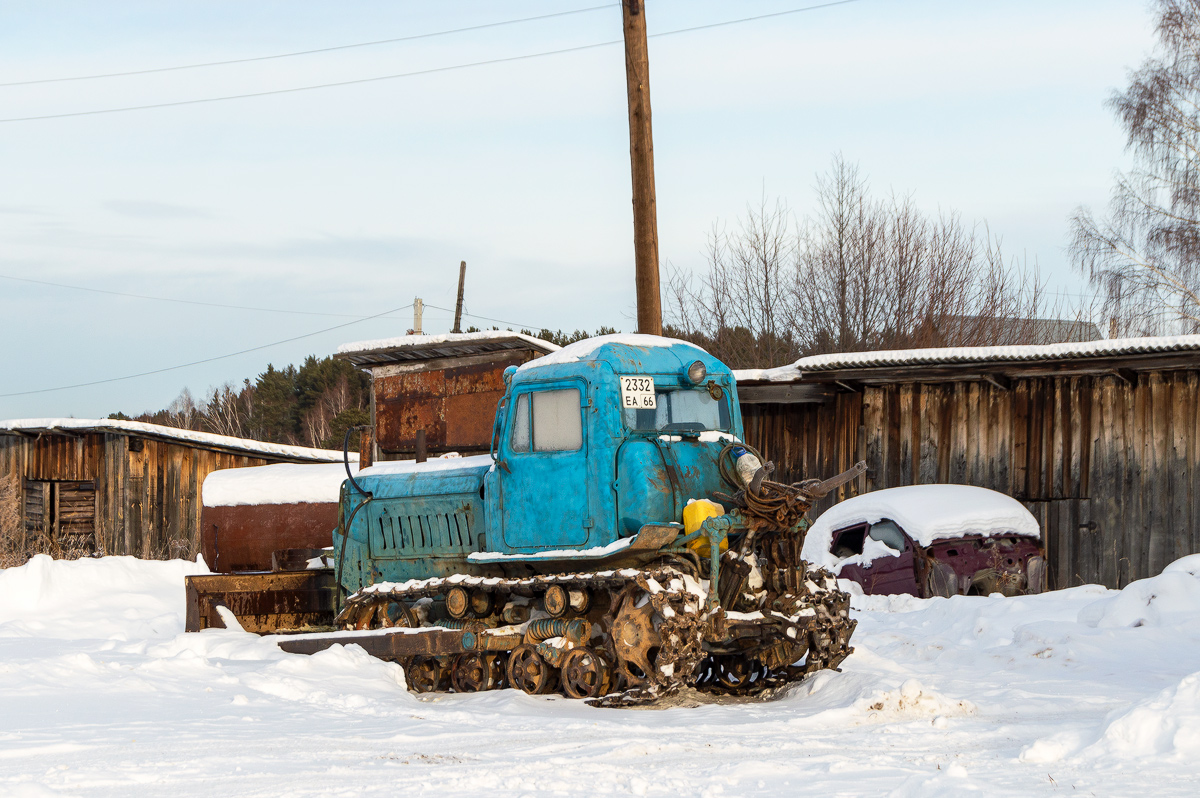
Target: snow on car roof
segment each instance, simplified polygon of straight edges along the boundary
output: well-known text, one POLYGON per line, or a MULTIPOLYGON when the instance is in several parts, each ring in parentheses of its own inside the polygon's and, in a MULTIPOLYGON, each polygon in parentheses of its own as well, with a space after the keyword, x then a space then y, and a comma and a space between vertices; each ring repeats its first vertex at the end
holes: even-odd
POLYGON ((885 519, 895 521, 920 546, 929 546, 936 540, 971 535, 1017 534, 1040 539, 1040 530, 1037 520, 1019 501, 998 492, 976 486, 937 484, 908 486, 875 491, 847 499, 825 511, 808 531, 803 550, 803 558, 816 566, 833 567, 837 561, 830 551, 833 532, 861 523, 873 524, 885 519))

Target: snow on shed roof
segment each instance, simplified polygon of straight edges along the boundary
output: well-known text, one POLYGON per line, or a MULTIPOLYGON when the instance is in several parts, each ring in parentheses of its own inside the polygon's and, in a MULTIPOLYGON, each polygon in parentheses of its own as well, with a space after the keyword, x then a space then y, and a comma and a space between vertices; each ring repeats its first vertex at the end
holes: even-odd
MULTIPOLYGON (((330 462, 341 461, 343 456, 341 450, 329 450, 272 443, 177 428, 141 422, 113 419, 94 420, 69 418, 52 418, 48 419, 24 419, 0 421, 0 432, 31 433, 60 431, 75 432, 117 432, 183 442, 206 448, 217 448, 267 456, 315 462, 330 462)), ((349 459, 357 460, 357 454, 352 452, 349 459)))
POLYGON ((545 353, 556 352, 561 347, 550 342, 522 333, 492 330, 467 333, 448 333, 432 335, 411 335, 343 344, 339 346, 335 356, 359 365, 367 365, 406 361, 429 360, 446 357, 456 357, 515 349, 532 349, 545 353))
POLYGON ((986 363, 1017 363, 1082 359, 1120 355, 1161 353, 1187 351, 1200 351, 1200 334, 1179 336, 1114 339, 1041 345, 933 348, 825 354, 801 358, 791 365, 770 369, 749 369, 735 371, 737 381, 759 381, 782 382, 797 380, 804 374, 845 369, 857 369, 928 365, 986 363))
POLYGON ((803 549, 803 558, 819 566, 833 567, 837 560, 830 552, 833 531, 863 523, 873 524, 885 519, 893 520, 919 545, 928 546, 936 540, 971 535, 1017 534, 1040 538, 1040 528, 1036 519, 1020 502, 1004 494, 980 487, 954 484, 926 484, 884 489, 855 496, 834 505, 819 516, 807 533, 803 549))

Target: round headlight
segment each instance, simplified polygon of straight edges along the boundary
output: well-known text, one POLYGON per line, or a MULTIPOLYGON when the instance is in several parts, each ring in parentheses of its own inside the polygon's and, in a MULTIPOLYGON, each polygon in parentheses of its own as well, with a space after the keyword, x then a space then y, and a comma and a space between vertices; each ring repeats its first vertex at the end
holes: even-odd
POLYGON ((706 367, 701 361, 697 360, 690 365, 687 370, 687 375, 690 381, 694 384, 699 384, 703 382, 707 374, 706 367))

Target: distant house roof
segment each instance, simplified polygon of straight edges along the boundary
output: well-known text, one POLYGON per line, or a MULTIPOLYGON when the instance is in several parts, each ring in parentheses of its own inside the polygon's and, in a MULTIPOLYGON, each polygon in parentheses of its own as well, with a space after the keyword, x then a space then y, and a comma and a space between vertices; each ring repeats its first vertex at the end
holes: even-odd
POLYGON ((984 341, 993 346, 1043 345, 1056 343, 1093 341, 1101 337, 1101 332, 1094 322, 1068 319, 1004 318, 958 315, 946 315, 935 326, 944 343, 964 343, 984 341))
MULTIPOLYGON (((219 449, 252 455, 309 463, 342 461, 343 457, 341 450, 329 450, 279 444, 170 427, 142 422, 112 419, 95 420, 66 418, 52 419, 25 419, 0 421, 0 434, 78 433, 85 432, 112 432, 183 443, 203 448, 219 449)), ((358 460, 358 454, 352 452, 349 456, 351 460, 358 460)))
POLYGON ((484 354, 509 350, 533 350, 544 354, 556 351, 561 347, 553 343, 524 334, 507 331, 480 331, 469 333, 449 333, 433 335, 412 335, 344 344, 339 347, 335 357, 363 367, 392 363, 430 360, 484 354))
MULTIPOLYGON (((1028 372, 1032 370, 1046 370, 1058 372, 1111 372, 1115 370, 1190 364, 1200 369, 1200 360, 1188 353, 1200 352, 1200 335, 1099 340, 1031 346, 956 347, 826 354, 806 357, 786 366, 770 369, 735 370, 740 395, 755 396, 756 387, 800 383, 830 383, 840 380, 887 382, 926 377, 965 378, 975 373, 1028 372)), ((772 393, 768 391, 754 401, 776 401, 766 397, 772 393)), ((778 401, 807 401, 799 398, 782 398, 778 401)))

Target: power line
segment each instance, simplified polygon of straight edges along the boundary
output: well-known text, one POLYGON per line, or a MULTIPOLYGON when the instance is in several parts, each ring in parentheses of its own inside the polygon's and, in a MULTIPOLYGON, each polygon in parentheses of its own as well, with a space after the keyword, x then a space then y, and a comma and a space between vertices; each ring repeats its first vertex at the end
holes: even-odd
POLYGON ((56 387, 0 394, 0 398, 33 395, 118 382, 181 369, 234 357, 312 337, 366 321, 379 318, 412 306, 412 304, 392 309, 382 313, 337 325, 314 332, 226 354, 194 361, 179 365, 161 368, 130 375, 56 387))
POLYGON ((367 318, 355 314, 329 313, 225 304, 137 294, 82 286, 72 285, 0 274, 1 279, 102 294, 145 300, 202 306, 207 307, 296 315, 347 318, 361 320, 367 318))
MULTIPOLYGON (((515 62, 584 51, 621 44, 623 40, 619 39, 539 52, 373 77, 258 92, 114 108, 0 119, 0 123, 12 123, 119 113, 229 101, 342 87, 447 72, 484 66, 515 62)), ((650 34, 647 38, 658 38, 745 23, 860 2, 863 0, 836 0, 830 2, 782 11, 650 34)))
MULTIPOLYGON (((528 329, 533 330, 544 329, 544 327, 537 325, 529 325, 468 313, 464 311, 462 315, 466 317, 484 320, 499 323, 511 325, 523 329, 528 329)), ((427 303, 424 306, 452 313, 454 313, 453 309, 438 306, 427 303)))
POLYGON ((520 18, 407 36, 270 55, 119 72, 9 82, 0 84, 0 88, 7 87, 132 76, 272 60, 424 39, 573 15, 610 8, 614 3, 520 18))

